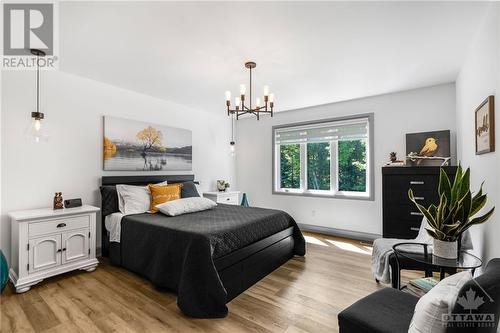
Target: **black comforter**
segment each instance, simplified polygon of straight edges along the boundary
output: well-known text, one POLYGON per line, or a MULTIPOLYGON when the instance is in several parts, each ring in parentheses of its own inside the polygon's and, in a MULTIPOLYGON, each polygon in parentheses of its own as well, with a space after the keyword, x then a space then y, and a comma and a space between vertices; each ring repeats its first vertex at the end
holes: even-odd
POLYGON ((293 226, 294 254, 305 255, 305 241, 294 220, 285 212, 267 209, 225 205, 219 205, 215 209, 173 217, 168 217, 162 214, 142 214, 125 216, 121 223, 121 262, 122 266, 146 277, 156 286, 177 292, 177 303, 180 309, 189 316, 201 318, 214 318, 227 316, 227 294, 214 264, 214 260, 278 232, 293 226))

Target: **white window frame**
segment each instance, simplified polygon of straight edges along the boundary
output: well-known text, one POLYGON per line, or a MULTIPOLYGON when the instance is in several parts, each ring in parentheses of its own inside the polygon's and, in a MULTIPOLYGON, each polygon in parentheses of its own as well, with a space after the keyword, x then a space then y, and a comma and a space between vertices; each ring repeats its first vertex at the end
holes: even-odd
POLYGON ((313 121, 274 126, 272 127, 273 175, 273 194, 336 198, 367 200, 374 200, 374 175, 373 171, 374 131, 374 117, 373 113, 369 113, 343 117, 318 120, 313 121), (364 119, 368 120, 368 129, 366 159, 366 192, 346 191, 338 191, 338 140, 329 141, 330 145, 330 190, 312 190, 308 189, 307 178, 307 143, 300 143, 300 189, 284 188, 279 187, 281 183, 280 164, 280 148, 275 144, 276 135, 276 131, 284 128, 318 124, 319 125, 330 122, 364 119))

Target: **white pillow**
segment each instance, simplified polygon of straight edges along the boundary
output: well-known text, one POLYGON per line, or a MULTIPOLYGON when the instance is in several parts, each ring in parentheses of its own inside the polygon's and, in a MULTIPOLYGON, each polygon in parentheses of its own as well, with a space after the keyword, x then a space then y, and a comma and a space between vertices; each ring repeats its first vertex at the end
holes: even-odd
MULTIPOLYGON (((150 195, 149 187, 147 186, 140 186, 128 185, 120 184, 115 186, 117 191, 119 211, 123 214, 125 214, 126 208, 125 210, 125 205, 122 193, 124 192, 128 192, 132 191, 135 192, 137 191, 133 188, 145 188, 147 191, 149 195, 149 201, 151 200, 150 195)), ((156 185, 166 185, 168 181, 164 181, 159 183, 153 184, 156 185)), ((134 213, 128 213, 131 214, 136 214, 134 213)), ((148 209, 149 211, 149 207, 148 205, 148 209)))
POLYGON ((146 212, 150 209, 151 197, 149 189, 147 186, 118 185, 116 185, 119 201, 119 209, 121 213, 126 215, 131 214, 137 214, 146 212))
POLYGON ((211 209, 217 205, 215 202, 209 199, 201 197, 192 197, 188 198, 184 198, 167 202, 155 206, 162 213, 168 216, 174 216, 206 210, 211 209))
POLYGON ((450 276, 441 281, 418 301, 416 305, 413 317, 409 328, 408 333, 444 333, 446 330, 446 322, 443 321, 443 315, 448 314, 451 312, 455 304, 460 290, 465 283, 472 279, 471 271, 464 271, 450 276))

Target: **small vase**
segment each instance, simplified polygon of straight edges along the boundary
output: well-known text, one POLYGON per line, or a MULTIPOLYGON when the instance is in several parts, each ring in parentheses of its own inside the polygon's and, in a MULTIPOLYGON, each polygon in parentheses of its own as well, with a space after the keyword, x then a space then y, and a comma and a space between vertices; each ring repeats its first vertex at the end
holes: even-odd
POLYGON ((442 241, 437 239, 433 239, 433 255, 443 258, 448 259, 457 259, 458 255, 457 246, 457 241, 450 242, 448 241, 442 241))

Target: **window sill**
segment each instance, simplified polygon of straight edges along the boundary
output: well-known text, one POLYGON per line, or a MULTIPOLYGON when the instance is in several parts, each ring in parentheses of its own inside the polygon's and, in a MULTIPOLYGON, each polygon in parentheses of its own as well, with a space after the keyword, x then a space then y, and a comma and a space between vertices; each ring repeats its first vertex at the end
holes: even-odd
POLYGON ((369 194, 357 194, 337 193, 333 194, 323 193, 301 192, 302 191, 279 191, 273 190, 272 194, 275 195, 301 196, 306 197, 316 197, 320 198, 339 199, 359 200, 366 201, 374 201, 374 196, 369 194))

